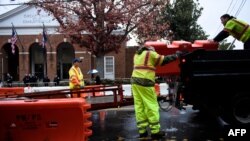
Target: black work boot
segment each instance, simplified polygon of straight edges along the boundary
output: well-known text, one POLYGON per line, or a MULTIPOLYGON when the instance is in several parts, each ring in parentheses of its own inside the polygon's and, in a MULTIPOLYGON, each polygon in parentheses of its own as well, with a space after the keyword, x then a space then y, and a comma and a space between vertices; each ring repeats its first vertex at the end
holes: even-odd
POLYGON ((147 130, 145 133, 140 133, 140 134, 139 138, 142 139, 143 138, 147 138, 148 134, 147 130))
POLYGON ((159 133, 151 134, 151 139, 154 140, 163 139, 161 138, 165 137, 165 133, 166 132, 162 131, 157 132, 159 133))

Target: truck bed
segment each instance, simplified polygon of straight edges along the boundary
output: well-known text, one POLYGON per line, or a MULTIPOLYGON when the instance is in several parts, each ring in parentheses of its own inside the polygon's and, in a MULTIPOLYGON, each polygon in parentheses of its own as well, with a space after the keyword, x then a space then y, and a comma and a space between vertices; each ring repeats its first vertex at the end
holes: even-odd
POLYGON ((201 50, 197 50, 186 54, 181 57, 180 66, 180 74, 181 92, 183 95, 185 103, 190 104, 197 106, 199 110, 203 109, 207 109, 217 114, 221 115, 225 115, 225 113, 233 115, 236 110, 245 109, 240 111, 245 114, 244 116, 249 118, 244 119, 244 122, 250 123, 250 110, 244 107, 249 107, 250 91, 250 87, 249 83, 250 79, 250 50, 223 50, 211 51, 201 50), (240 105, 242 107, 235 110, 235 105, 239 105, 239 103, 243 103, 243 99, 246 105, 240 105))
POLYGON ((239 87, 243 88, 249 84, 247 83, 250 79, 250 50, 226 50, 214 51, 196 50, 195 52, 189 53, 182 57, 180 66, 181 72, 181 81, 185 84, 187 90, 195 89, 195 91, 205 91, 200 88, 209 88, 208 91, 212 90, 213 92, 215 87, 217 91, 222 88, 233 89, 235 88, 227 88, 231 85, 238 88, 239 87), (195 85, 195 88, 189 88, 195 85))

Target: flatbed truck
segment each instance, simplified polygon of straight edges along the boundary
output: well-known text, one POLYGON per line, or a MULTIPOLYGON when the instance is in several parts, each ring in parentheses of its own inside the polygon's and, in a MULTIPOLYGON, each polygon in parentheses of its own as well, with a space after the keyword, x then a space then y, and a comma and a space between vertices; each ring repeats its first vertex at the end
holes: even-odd
MULTIPOLYGON (((250 124, 250 50, 211 50, 199 49, 185 54, 180 57, 180 77, 178 81, 177 97, 182 97, 184 103, 193 105, 193 108, 201 111, 199 112, 206 112, 220 117, 226 122, 233 125, 237 124, 250 124)), ((180 104, 180 100, 177 100, 178 104, 180 104)))

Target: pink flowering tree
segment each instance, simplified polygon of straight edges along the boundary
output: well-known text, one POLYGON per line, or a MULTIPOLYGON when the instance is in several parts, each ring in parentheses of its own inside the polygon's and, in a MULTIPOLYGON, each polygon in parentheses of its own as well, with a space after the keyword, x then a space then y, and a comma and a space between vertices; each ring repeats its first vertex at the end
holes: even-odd
POLYGON ((161 33, 165 31, 169 28, 169 24, 166 21, 165 23, 159 22, 159 16, 161 12, 165 5, 169 3, 169 0, 52 0, 33 0, 30 4, 42 9, 46 11, 50 14, 59 22, 60 26, 58 30, 60 32, 71 38, 72 43, 78 44, 82 47, 86 48, 90 51, 97 56, 113 51, 119 52, 119 49, 124 42, 128 40, 131 33, 134 33, 138 35, 139 39, 142 39, 154 37, 158 37, 161 33))

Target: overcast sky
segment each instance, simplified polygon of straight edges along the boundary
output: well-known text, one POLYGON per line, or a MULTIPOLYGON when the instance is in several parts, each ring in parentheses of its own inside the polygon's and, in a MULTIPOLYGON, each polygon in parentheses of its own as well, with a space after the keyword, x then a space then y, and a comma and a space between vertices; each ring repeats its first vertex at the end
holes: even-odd
MULTIPOLYGON (((214 36, 216 36, 218 32, 219 32, 223 29, 223 25, 222 25, 220 20, 220 16, 226 13, 227 13, 234 16, 239 19, 244 21, 248 23, 250 23, 250 15, 249 17, 250 9, 249 11, 250 4, 249 0, 246 0, 246 1, 243 7, 242 7, 240 11, 239 8, 244 0, 199 0, 200 3, 203 8, 202 14, 198 21, 198 22, 203 28, 205 32, 209 35, 210 35, 211 40, 214 36), (238 13, 236 17, 237 10, 238 12, 238 13)), ((241 49, 243 48, 243 44, 242 43, 237 41, 235 44, 236 45, 236 49, 241 49)), ((234 39, 231 37, 227 40, 231 41, 234 39)))
MULTIPOLYGON (((0 4, 4 4, 2 5, 7 4, 14 4, 21 3, 29 1, 30 0, 0 0, 0 4)), ((10 10, 20 5, 10 5, 8 6, 0 6, 0 14, 6 13, 5 12, 10 10)))

